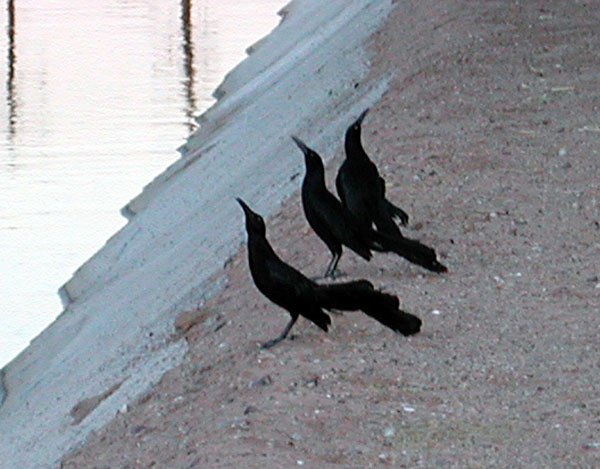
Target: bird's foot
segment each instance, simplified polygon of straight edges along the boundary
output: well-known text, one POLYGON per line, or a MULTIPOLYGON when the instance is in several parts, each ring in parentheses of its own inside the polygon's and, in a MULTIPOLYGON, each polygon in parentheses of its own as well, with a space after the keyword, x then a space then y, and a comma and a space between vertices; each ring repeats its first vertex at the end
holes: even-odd
POLYGON ((266 342, 261 345, 261 349, 267 350, 271 348, 280 342, 285 338, 282 337, 277 337, 277 338, 270 340, 266 342))
POLYGON ((321 278, 324 280, 329 279, 333 280, 347 276, 347 273, 344 272, 336 269, 335 271, 328 273, 327 273, 321 278))
POLYGON ((261 349, 267 350, 271 348, 279 342, 275 340, 270 340, 262 344, 261 345, 261 349))
POLYGON ((337 279, 338 278, 347 276, 346 272, 336 271, 335 273, 331 274, 326 274, 319 276, 313 276, 309 277, 312 281, 333 280, 337 279))

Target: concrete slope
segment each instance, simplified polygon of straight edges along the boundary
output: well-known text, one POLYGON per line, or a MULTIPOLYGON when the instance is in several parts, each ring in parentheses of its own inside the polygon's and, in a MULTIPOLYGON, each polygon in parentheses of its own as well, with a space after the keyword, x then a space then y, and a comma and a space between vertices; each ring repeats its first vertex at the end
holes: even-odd
POLYGON ((84 441, 89 432, 107 423, 130 401, 149 387, 185 356, 186 343, 169 341, 174 316, 197 305, 219 288, 218 275, 227 259, 237 250, 244 237, 241 213, 233 198, 240 195, 266 216, 276 210, 282 199, 298 189, 298 180, 291 177, 301 171, 303 160, 288 136, 295 133, 330 157, 341 142, 344 129, 356 114, 381 97, 387 86, 386 77, 365 81, 369 69, 365 41, 379 26, 391 9, 391 1, 338 1, 296 0, 284 10, 284 22, 268 37, 256 44, 250 57, 230 73, 217 92, 220 101, 201 118, 201 126, 182 150, 182 158, 170 167, 123 210, 129 214, 129 223, 111 238, 102 249, 83 265, 61 290, 66 311, 3 370, 0 416, 0 460, 9 467, 54 467, 63 454, 84 441), (81 402, 96 402, 83 418, 69 414, 81 402))

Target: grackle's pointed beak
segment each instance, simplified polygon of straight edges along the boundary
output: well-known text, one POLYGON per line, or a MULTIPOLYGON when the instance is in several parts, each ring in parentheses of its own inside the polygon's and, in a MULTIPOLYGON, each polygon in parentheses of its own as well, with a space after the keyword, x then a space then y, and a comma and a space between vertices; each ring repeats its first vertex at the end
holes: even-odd
POLYGON ((309 147, 301 140, 297 137, 295 136, 291 136, 292 139, 305 155, 309 153, 310 151, 309 147))
POLYGON ((252 213, 252 211, 246 203, 240 198, 236 198, 236 200, 240 205, 244 211, 245 215, 247 215, 250 213, 252 213))
POLYGON ((252 234, 260 236, 264 236, 266 230, 263 218, 259 214, 255 212, 240 198, 236 198, 236 200, 240 205, 244 212, 245 217, 246 231, 250 234, 252 234))
POLYGON ((369 108, 367 108, 361 113, 355 122, 354 125, 361 125, 364 119, 368 113, 369 112, 369 108))

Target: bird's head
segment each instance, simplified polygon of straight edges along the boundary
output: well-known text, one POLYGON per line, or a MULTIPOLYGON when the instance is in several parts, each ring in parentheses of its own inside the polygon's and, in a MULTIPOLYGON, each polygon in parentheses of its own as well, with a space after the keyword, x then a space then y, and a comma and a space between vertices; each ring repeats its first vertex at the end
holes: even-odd
POLYGON ((247 232, 252 234, 265 235, 266 233, 266 229, 264 219, 258 214, 251 210, 249 206, 240 198, 236 198, 237 202, 239 203, 243 210, 245 215, 246 227, 247 232))
POLYGON ((305 163, 307 171, 317 170, 324 172, 324 166, 320 155, 310 148, 301 140, 295 136, 291 136, 293 140, 303 153, 305 158, 305 163))
POLYGON ((348 128, 346 134, 346 138, 350 137, 351 136, 356 136, 360 137, 361 133, 361 126, 364 119, 368 113, 369 111, 369 107, 362 112, 359 116, 348 128))

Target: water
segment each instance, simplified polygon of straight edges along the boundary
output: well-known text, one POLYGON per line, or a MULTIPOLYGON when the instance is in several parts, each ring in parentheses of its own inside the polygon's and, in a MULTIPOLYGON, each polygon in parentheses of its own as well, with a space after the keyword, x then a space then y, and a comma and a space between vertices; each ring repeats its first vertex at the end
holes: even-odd
POLYGON ((3 82, 0 113, 0 367, 11 359, 54 319, 62 309, 56 290, 125 223, 118 211, 152 179, 179 156, 176 150, 194 127, 194 118, 213 103, 211 93, 231 68, 245 57, 244 49, 269 32, 280 21, 276 13, 287 2, 282 0, 180 0, 87 0, 74 2, 70 0, 7 0, 0 14, 3 31, 0 44, 5 60, 0 62, 0 76, 3 82))

